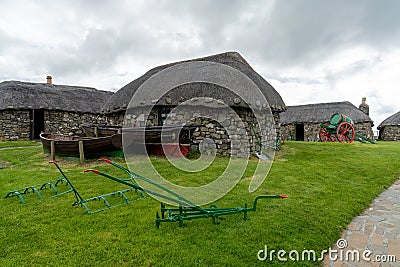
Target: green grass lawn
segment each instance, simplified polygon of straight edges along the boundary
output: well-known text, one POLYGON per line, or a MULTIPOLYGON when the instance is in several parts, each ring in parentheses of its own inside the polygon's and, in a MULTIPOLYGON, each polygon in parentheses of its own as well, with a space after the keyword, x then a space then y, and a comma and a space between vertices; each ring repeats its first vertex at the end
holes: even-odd
MULTIPOLYGON (((400 142, 381 142, 377 145, 356 143, 351 144, 287 142, 278 154, 267 178, 261 187, 253 195, 248 192, 250 177, 256 165, 256 159, 251 160, 243 178, 231 192, 215 203, 219 207, 235 207, 250 204, 257 194, 289 194, 289 199, 260 200, 257 211, 248 214, 249 220, 243 222, 243 215, 229 215, 217 225, 212 224, 211 219, 202 219, 185 222, 184 227, 178 227, 178 223, 164 223, 159 230, 155 226, 155 216, 160 204, 150 197, 133 203, 92 215, 87 215, 82 207, 71 207, 75 195, 70 194, 41 201, 32 193, 25 198, 27 204, 21 204, 17 198, 3 198, 8 191, 54 179, 60 176, 54 166, 47 163, 49 158, 44 155, 41 147, 36 146, 14 149, 0 150, 0 163, 4 166, 0 171, 0 219, 0 266, 251 266, 272 263, 258 261, 257 253, 267 245, 269 250, 314 250, 318 253, 334 244, 352 218, 362 212, 378 195, 392 184, 400 176, 400 142)), ((94 168, 114 174, 118 174, 117 170, 108 165, 91 160, 80 167, 77 161, 60 160, 60 164, 84 198, 127 187, 92 174, 84 174, 83 169, 94 168)), ((215 174, 220 174, 226 166, 227 158, 216 158, 213 165, 201 173, 188 174, 171 168, 164 158, 153 158, 153 164, 171 180, 183 185, 201 184, 211 181, 215 174)), ((321 262, 280 262, 276 260, 272 264, 276 266, 317 266, 321 262)), ((9 147, 8 143, 0 143, 0 147, 9 147)), ((123 158, 113 158, 118 162, 123 163, 123 158)))
POLYGON ((41 145, 36 142, 32 141, 6 141, 4 142, 0 142, 0 150, 1 148, 18 147, 34 146, 38 146, 41 145))

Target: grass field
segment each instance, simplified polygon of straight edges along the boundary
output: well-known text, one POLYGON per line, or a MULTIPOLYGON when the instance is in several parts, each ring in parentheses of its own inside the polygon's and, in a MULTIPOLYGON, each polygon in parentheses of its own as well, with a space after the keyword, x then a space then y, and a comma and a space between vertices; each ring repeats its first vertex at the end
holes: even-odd
MULTIPOLYGON (((8 191, 54 179, 60 176, 54 166, 47 163, 49 158, 44 155, 40 146, 29 146, 34 143, 18 143, 25 148, 8 149, 9 143, 0 143, 0 156, 0 195, 0 262, 0 266, 249 266, 271 264, 257 260, 257 253, 267 245, 269 250, 313 250, 319 252, 330 247, 338 238, 352 218, 362 212, 377 196, 394 182, 400 176, 400 142, 381 142, 377 145, 356 143, 351 144, 287 142, 278 154, 267 178, 261 187, 253 194, 248 193, 250 178, 257 161, 252 159, 240 183, 223 198, 214 203, 221 207, 235 207, 250 204, 257 194, 287 194, 290 198, 260 201, 257 211, 248 214, 249 220, 243 221, 242 215, 229 215, 218 225, 213 225, 210 218, 185 222, 184 227, 178 227, 177 223, 162 224, 160 230, 155 227, 155 215, 160 203, 150 198, 92 215, 87 215, 82 207, 71 207, 75 197, 71 194, 40 201, 33 193, 25 198, 27 204, 21 204, 17 198, 3 198, 8 191)), ((74 184, 85 198, 125 188, 124 185, 103 179, 93 174, 84 174, 83 169, 94 168, 114 174, 119 173, 110 166, 93 160, 80 167, 77 161, 61 160, 60 164, 74 184)), ((217 158, 213 165, 199 174, 187 174, 171 168, 164 158, 153 158, 154 165, 172 180, 182 184, 195 184, 203 178, 206 183, 215 174, 221 173, 226 165, 227 158, 217 158)), ((275 257, 274 266, 317 266, 322 262, 279 262, 275 257)), ((123 158, 114 158, 116 162, 123 163, 123 158)))

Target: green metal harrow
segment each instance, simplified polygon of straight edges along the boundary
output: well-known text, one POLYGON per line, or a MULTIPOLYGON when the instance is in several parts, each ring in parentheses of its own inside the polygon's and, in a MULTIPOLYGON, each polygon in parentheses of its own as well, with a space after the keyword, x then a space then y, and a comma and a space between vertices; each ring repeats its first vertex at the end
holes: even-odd
MULTIPOLYGON (((85 199, 81 195, 61 168, 55 161, 48 162, 54 164, 61 174, 63 176, 56 180, 48 182, 11 191, 6 194, 5 198, 9 198, 15 196, 19 198, 22 204, 27 204, 23 196, 29 193, 36 193, 40 200, 44 200, 44 196, 40 192, 46 189, 51 189, 54 191, 54 195, 51 197, 57 197, 71 192, 75 192, 74 193, 76 200, 72 205, 74 206, 78 205, 84 207, 88 214, 92 214, 100 212, 115 207, 131 203, 138 200, 146 197, 143 192, 139 191, 139 197, 134 199, 128 198, 127 193, 133 191, 137 192, 137 189, 131 187, 126 189, 113 192, 85 199), (90 210, 88 203, 92 202, 97 201, 103 202, 105 207, 98 209, 94 210, 90 210), (110 204, 110 198, 115 196, 119 196, 122 198, 123 202, 119 204, 113 205, 110 204), (59 188, 61 184, 66 184, 67 190, 60 192, 59 188)), ((128 179, 124 181, 129 181, 134 184, 134 180, 128 179)))
POLYGON ((40 200, 44 199, 41 193, 42 190, 51 189, 55 192, 52 197, 60 196, 72 192, 74 193, 76 200, 72 205, 75 206, 82 206, 88 214, 92 214, 133 202, 146 197, 146 193, 163 199, 167 201, 175 203, 178 207, 166 207, 165 203, 161 202, 161 211, 157 212, 155 221, 158 228, 162 222, 178 222, 181 227, 184 221, 205 218, 211 218, 214 224, 217 224, 217 220, 223 218, 223 216, 235 214, 243 214, 243 219, 247 221, 247 213, 251 211, 256 211, 258 200, 269 198, 288 198, 284 195, 262 195, 258 196, 254 199, 253 206, 249 208, 246 203, 244 207, 224 208, 218 208, 214 204, 207 208, 200 207, 184 197, 159 184, 112 161, 104 158, 98 160, 103 161, 125 172, 129 175, 128 179, 119 178, 100 171, 91 169, 83 172, 92 172, 122 184, 128 186, 129 188, 98 196, 84 199, 61 168, 56 162, 49 162, 56 166, 62 176, 56 180, 33 186, 29 186, 21 189, 11 191, 7 193, 6 198, 17 197, 20 199, 21 203, 26 204, 25 200, 23 196, 31 192, 36 193, 40 200), (104 203, 105 207, 93 211, 89 209, 88 203, 94 201, 99 201, 104 203), (144 188, 137 183, 135 179, 143 181, 161 190, 160 192, 144 188), (109 198, 119 196, 123 199, 122 203, 115 205, 110 204, 109 198), (137 198, 133 199, 128 198, 127 193, 132 192, 139 194, 137 198), (66 190, 60 192, 59 188, 61 184, 65 184, 66 190))
POLYGON ((168 207, 163 203, 161 201, 161 218, 159 212, 156 213, 156 225, 159 229, 161 222, 178 222, 180 227, 183 225, 183 221, 204 218, 212 218, 213 223, 216 224, 218 219, 222 216, 242 213, 244 220, 247 220, 247 212, 256 211, 256 207, 259 199, 270 198, 288 198, 284 195, 261 195, 256 197, 252 207, 247 207, 246 203, 244 207, 224 208, 217 208, 217 206, 213 205, 208 208, 204 208, 197 205, 180 195, 157 183, 149 179, 129 170, 110 160, 102 158, 98 161, 104 161, 112 165, 129 174, 132 179, 129 181, 118 178, 97 170, 85 170, 85 172, 92 172, 112 180, 134 188, 138 190, 163 199, 176 203, 179 207, 168 207), (135 181, 135 179, 139 179, 160 189, 164 193, 155 192, 154 190, 150 190, 140 186, 135 181))
POLYGON ((8 192, 4 198, 18 197, 22 204, 27 204, 23 196, 25 196, 29 193, 35 193, 41 201, 44 199, 42 194, 43 190, 49 189, 53 190, 54 195, 51 197, 57 197, 74 191, 73 187, 69 180, 61 170, 56 162, 49 162, 55 164, 60 171, 63 177, 61 177, 53 181, 43 182, 45 183, 30 186, 8 192), (61 185, 65 185, 65 188, 61 192, 60 187, 61 185))

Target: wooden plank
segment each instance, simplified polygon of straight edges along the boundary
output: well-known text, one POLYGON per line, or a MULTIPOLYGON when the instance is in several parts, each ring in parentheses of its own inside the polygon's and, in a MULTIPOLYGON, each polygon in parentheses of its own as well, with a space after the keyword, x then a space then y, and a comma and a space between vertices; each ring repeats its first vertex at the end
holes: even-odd
POLYGON ((96 125, 94 128, 94 134, 97 139, 98 136, 98 129, 96 125))
POLYGON ((79 141, 79 149, 80 163, 83 164, 84 160, 84 152, 83 141, 79 141))
POLYGON ((50 155, 51 161, 55 161, 55 143, 53 139, 50 143, 50 155))

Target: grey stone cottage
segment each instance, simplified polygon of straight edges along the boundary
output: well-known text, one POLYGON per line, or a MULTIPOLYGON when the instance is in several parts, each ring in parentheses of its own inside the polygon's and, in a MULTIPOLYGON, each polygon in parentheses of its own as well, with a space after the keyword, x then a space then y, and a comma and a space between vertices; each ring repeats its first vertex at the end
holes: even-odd
POLYGON ((400 141, 400 111, 385 119, 377 128, 379 131, 379 138, 384 141, 400 141))
POLYGON ((288 106, 286 111, 281 114, 281 131, 282 139, 286 140, 309 141, 319 141, 319 135, 320 123, 324 123, 329 122, 331 116, 336 113, 344 114, 351 118, 354 122, 355 132, 367 137, 373 139, 373 131, 372 133, 373 122, 369 116, 369 107, 366 103, 366 98, 362 98, 362 102, 358 108, 348 101, 341 102, 323 103, 312 104, 293 106, 288 106))
POLYGON ((35 83, 16 81, 5 81, 0 83, 0 141, 15 140, 23 140, 38 139, 41 132, 46 132, 66 134, 80 134, 80 125, 85 121, 101 123, 105 121, 105 117, 99 114, 104 103, 112 94, 112 92, 97 90, 93 88, 62 85, 53 85, 51 76, 47 76, 47 83, 35 83))
MULTIPOLYGON (((109 98, 105 105, 104 113, 107 113, 108 120, 113 122, 114 125, 129 125, 130 127, 147 126, 157 126, 164 125, 165 119, 172 109, 187 100, 199 98, 208 98, 217 102, 222 103, 232 108, 245 124, 250 143, 255 143, 254 135, 249 126, 255 123, 255 116, 245 101, 236 94, 226 88, 216 84, 204 82, 192 82, 175 87, 166 94, 157 99, 153 99, 145 94, 141 96, 141 106, 154 105, 149 116, 145 119, 139 108, 125 117, 126 121, 124 123, 124 116, 130 101, 132 97, 141 85, 152 76, 167 68, 181 63, 194 62, 215 62, 231 67, 240 72, 250 79, 258 88, 265 97, 271 108, 273 116, 268 123, 276 125, 276 128, 279 132, 279 114, 284 111, 286 107, 280 95, 262 76, 258 74, 240 54, 235 52, 228 52, 220 54, 172 63, 153 68, 140 77, 127 84, 109 98)), ((226 114, 222 114, 218 108, 209 108, 216 114, 218 114, 218 121, 212 120, 208 118, 198 118, 194 119, 195 115, 189 106, 186 110, 181 109, 181 114, 175 114, 169 123, 173 125, 194 124, 203 126, 197 128, 194 133, 193 148, 197 149, 196 145, 205 138, 211 138, 215 141, 217 148, 217 153, 224 155, 230 155, 231 151, 228 137, 225 127, 235 127, 226 114)), ((205 68, 197 71, 202 71, 208 78, 218 74, 205 68)), ((256 145, 251 145, 251 152, 256 149, 256 145)), ((249 88, 242 88, 245 91, 249 88)), ((273 133, 264 133, 270 135, 273 133)))

